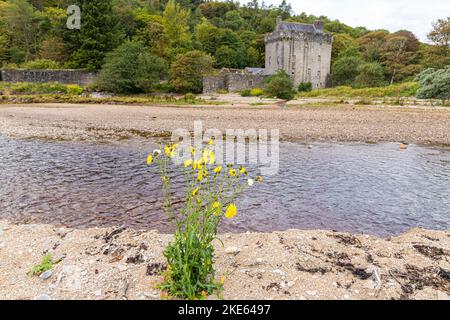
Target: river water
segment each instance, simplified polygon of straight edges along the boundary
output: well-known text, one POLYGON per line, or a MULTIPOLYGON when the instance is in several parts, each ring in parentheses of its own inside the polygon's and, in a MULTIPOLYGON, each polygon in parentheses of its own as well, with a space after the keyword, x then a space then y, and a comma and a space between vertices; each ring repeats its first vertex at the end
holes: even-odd
MULTIPOLYGON (((223 230, 234 232, 257 231, 261 232, 291 229, 327 229, 371 234, 381 236, 395 235, 415 227, 443 230, 450 228, 450 148, 410 145, 407 150, 400 150, 398 144, 315 143, 310 146, 302 144, 282 142, 280 148, 281 169, 279 174, 266 180, 245 193, 238 201, 240 212, 235 219, 224 223, 223 230)), ((153 148, 151 143, 136 140, 103 144, 18 140, 0 137, 0 218, 22 223, 51 223, 77 227, 124 225, 139 228, 156 229, 162 232, 170 232, 171 226, 161 208, 162 198, 160 179, 156 174, 149 171, 145 163, 146 156, 153 148)))

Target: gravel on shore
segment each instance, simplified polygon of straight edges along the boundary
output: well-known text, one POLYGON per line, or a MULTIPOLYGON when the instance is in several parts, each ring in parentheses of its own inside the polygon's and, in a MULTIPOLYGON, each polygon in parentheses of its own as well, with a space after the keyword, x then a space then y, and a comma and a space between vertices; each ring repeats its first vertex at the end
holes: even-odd
MULTIPOLYGON (((385 239, 364 235, 354 235, 329 231, 309 231, 291 230, 286 232, 233 234, 220 235, 224 247, 217 240, 215 261, 218 279, 225 278, 224 290, 219 297, 226 299, 293 299, 306 300, 329 299, 345 300, 354 299, 421 299, 444 300, 450 297, 450 231, 431 231, 415 229, 397 237, 385 239)), ((165 296, 156 287, 161 278, 160 273, 165 267, 165 261, 161 252, 172 237, 152 231, 143 231, 121 228, 70 229, 51 225, 15 225, 0 219, 0 299, 138 299, 145 300, 160 299, 165 296), (26 275, 47 253, 51 253, 54 260, 61 260, 53 269, 40 277, 26 275)))
POLYGON ((306 106, 273 104, 261 106, 234 103, 229 105, 211 106, 133 106, 99 105, 44 104, 22 105, 0 105, 0 135, 18 138, 37 138, 57 140, 84 140, 93 141, 101 139, 108 140, 126 139, 132 137, 159 137, 179 128, 193 130, 194 121, 202 120, 204 129, 216 128, 225 132, 226 129, 279 129, 283 139, 301 141, 397 142, 448 145, 450 141, 450 108, 361 106, 351 105, 329 106, 306 106))

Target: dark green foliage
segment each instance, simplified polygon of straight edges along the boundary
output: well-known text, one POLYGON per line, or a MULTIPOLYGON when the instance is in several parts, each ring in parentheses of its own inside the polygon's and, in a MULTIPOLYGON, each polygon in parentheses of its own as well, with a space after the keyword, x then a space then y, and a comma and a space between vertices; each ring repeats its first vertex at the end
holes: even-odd
POLYGON ((382 86, 386 84, 383 68, 381 65, 375 62, 370 63, 366 63, 359 65, 358 70, 358 75, 355 79, 354 86, 359 88, 370 87, 377 87, 382 86))
POLYGON ((265 92, 269 95, 275 97, 286 100, 292 100, 295 96, 294 85, 292 80, 286 72, 280 69, 276 74, 269 77, 264 81, 265 87, 265 92))
POLYGON ((209 55, 199 51, 190 51, 185 54, 179 55, 173 63, 170 69, 170 83, 173 89, 177 92, 186 93, 186 92, 195 93, 200 93, 203 89, 203 76, 207 75, 213 71, 213 60, 209 55))
POLYGON ((359 74, 359 66, 365 62, 358 56, 344 56, 335 62, 332 67, 332 78, 333 86, 341 86, 345 85, 350 86, 354 84, 356 78, 359 74))
POLYGON ((304 82, 306 83, 301 83, 298 87, 298 92, 308 92, 312 91, 312 83, 310 82, 304 82))
POLYGON ((433 69, 428 69, 422 72, 417 78, 419 82, 420 87, 417 94, 417 97, 423 99, 439 99, 444 101, 444 103, 450 99, 450 67, 445 68, 437 70, 433 69))
POLYGON ((112 52, 107 55, 105 63, 96 80, 96 87, 101 90, 117 93, 127 93, 152 92, 159 83, 167 74, 167 66, 164 60, 150 53, 148 48, 141 43, 127 41, 112 52))
POLYGON ((97 70, 103 65, 104 59, 106 54, 117 46, 121 42, 122 38, 119 32, 117 19, 112 10, 112 0, 77 0, 76 3, 80 6, 82 14, 81 25, 81 30, 67 30, 65 31, 68 48, 71 53, 69 66, 75 68, 85 68, 89 70, 97 70))

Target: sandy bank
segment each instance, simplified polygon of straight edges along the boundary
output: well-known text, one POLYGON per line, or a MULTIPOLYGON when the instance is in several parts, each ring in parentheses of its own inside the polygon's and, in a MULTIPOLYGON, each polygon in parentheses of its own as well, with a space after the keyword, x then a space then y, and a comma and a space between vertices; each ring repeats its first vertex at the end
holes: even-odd
POLYGON ((234 104, 215 106, 139 106, 43 104, 32 105, 0 105, 0 135, 21 138, 38 138, 62 140, 73 140, 124 139, 137 136, 144 137, 159 136, 178 128, 193 129, 194 121, 202 119, 204 128, 233 129, 279 129, 284 139, 306 141, 347 141, 370 142, 395 142, 445 144, 450 143, 450 108, 409 107, 357 106, 348 105, 330 106, 311 106, 293 105, 283 106, 276 104, 257 106, 246 104, 234 104))
MULTIPOLYGON (((225 289, 221 296, 226 299, 448 299, 450 294, 450 233, 415 229, 398 237, 387 239, 381 239, 370 236, 345 234, 328 231, 304 231, 296 230, 266 234, 229 234, 221 236, 225 248, 217 242, 216 265, 218 278, 225 277, 225 289)), ((172 236, 151 232, 120 229, 69 229, 46 225, 12 225, 0 220, 0 299, 159 299, 161 293, 153 287, 159 280, 158 270, 164 267, 163 249, 172 236), (43 280, 26 274, 48 252, 52 253, 55 259, 63 259, 53 268, 50 278, 43 280)))

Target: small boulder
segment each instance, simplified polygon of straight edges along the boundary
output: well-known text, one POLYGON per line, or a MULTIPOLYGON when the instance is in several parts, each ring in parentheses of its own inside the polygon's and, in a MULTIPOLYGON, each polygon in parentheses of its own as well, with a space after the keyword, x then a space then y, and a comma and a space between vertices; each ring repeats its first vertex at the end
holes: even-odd
POLYGON ((52 270, 49 270, 44 272, 38 277, 43 281, 44 281, 48 279, 52 276, 53 272, 52 270))
POLYGON ((235 247, 228 247, 227 249, 226 247, 225 253, 231 255, 237 255, 239 254, 241 250, 239 248, 235 247))

